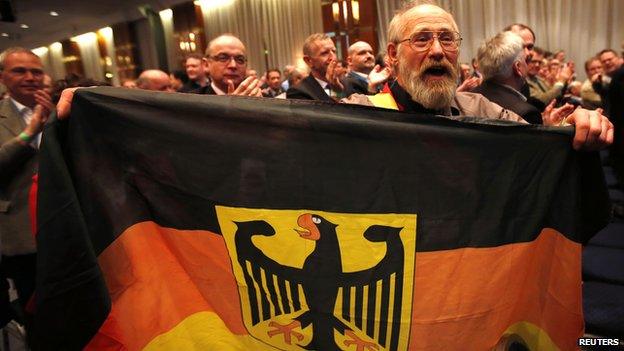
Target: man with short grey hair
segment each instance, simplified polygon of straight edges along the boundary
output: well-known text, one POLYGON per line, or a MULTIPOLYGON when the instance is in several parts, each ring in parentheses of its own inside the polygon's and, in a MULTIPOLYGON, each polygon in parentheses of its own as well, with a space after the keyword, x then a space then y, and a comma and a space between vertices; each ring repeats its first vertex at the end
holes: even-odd
POLYGON ((478 50, 478 59, 485 81, 472 92, 481 94, 493 102, 520 115, 523 119, 532 124, 543 124, 543 117, 551 119, 551 112, 558 113, 552 117, 560 119, 555 121, 548 120, 549 124, 560 122, 563 116, 560 112, 571 112, 571 106, 564 109, 552 109, 552 106, 546 110, 544 116, 531 104, 527 102, 527 98, 520 92, 525 84, 528 70, 523 42, 521 36, 509 31, 498 34, 481 45, 478 50))
MULTIPOLYGON (((29 50, 24 48, 14 47, 5 50, 0 56, 0 81, 7 87, 7 97, 0 101, 0 226, 2 265, 1 272, 14 281, 20 305, 24 308, 35 289, 36 257, 36 248, 31 229, 31 220, 29 214, 28 200, 33 176, 37 172, 40 135, 49 113, 53 108, 50 95, 43 90, 44 71, 40 58, 29 50)), ((28 322, 25 327, 31 327, 28 322)))
POLYGON ((331 102, 343 91, 344 87, 340 81, 338 76, 336 50, 335 44, 330 37, 322 33, 316 33, 311 35, 305 40, 303 48, 303 59, 310 69, 310 74, 296 86, 291 86, 287 91, 287 99, 301 99, 331 102))

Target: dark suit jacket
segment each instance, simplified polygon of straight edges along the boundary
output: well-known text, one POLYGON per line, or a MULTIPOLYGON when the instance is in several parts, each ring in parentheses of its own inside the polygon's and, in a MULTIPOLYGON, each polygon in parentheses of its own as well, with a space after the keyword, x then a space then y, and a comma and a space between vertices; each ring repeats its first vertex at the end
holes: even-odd
POLYGON ((216 95, 216 93, 212 87, 211 84, 208 84, 204 86, 189 92, 189 93, 202 94, 212 95, 216 95))
POLYGON ((304 79, 295 87, 290 87, 286 93, 286 97, 289 99, 295 99, 314 100, 330 102, 335 102, 325 91, 311 74, 304 79))
POLYGON ((357 74, 353 72, 349 72, 343 81, 344 89, 344 96, 347 97, 355 93, 370 95, 368 91, 368 84, 367 80, 357 74))
POLYGON ((19 113, 8 97, 0 101, 0 232, 2 244, 2 253, 9 256, 21 254, 27 254, 36 252, 34 241, 31 233, 28 203, 28 197, 32 181, 32 176, 37 172, 37 150, 29 146, 22 145, 16 138, 26 127, 24 122, 19 113))
POLYGON ((484 96, 489 100, 499 105, 504 108, 512 111, 519 115, 528 122, 532 124, 542 124, 542 119, 541 114, 537 108, 524 100, 515 92, 510 88, 492 81, 490 80, 486 80, 479 86, 472 91, 478 93, 484 96))

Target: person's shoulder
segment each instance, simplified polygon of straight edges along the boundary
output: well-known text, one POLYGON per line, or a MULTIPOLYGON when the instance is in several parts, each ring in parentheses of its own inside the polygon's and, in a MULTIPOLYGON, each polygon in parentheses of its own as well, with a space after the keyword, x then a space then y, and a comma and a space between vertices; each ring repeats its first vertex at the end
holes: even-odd
POLYGON ((513 112, 506 109, 491 101, 481 94, 472 92, 457 92, 455 96, 455 102, 462 116, 467 116, 482 117, 492 119, 502 119, 515 121, 517 122, 526 123, 526 121, 520 116, 513 112))

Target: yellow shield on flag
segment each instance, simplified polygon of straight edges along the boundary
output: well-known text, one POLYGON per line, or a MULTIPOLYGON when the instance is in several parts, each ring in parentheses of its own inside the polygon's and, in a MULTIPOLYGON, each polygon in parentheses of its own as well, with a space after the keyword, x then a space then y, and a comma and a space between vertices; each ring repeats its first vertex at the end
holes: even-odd
POLYGON ((326 350, 407 350, 409 338, 412 303, 416 238, 416 214, 352 214, 310 210, 277 210, 238 208, 217 206, 216 210, 221 230, 227 246, 238 287, 244 324, 251 335, 264 343, 283 350, 321 349, 326 350))

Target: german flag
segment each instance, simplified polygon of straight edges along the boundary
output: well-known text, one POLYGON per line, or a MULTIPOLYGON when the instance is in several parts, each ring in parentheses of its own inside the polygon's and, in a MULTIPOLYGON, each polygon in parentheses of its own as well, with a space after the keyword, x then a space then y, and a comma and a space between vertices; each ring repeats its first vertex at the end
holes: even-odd
POLYGON ((580 256, 582 242, 605 224, 609 217, 606 190, 596 155, 577 153, 571 149, 571 130, 472 118, 454 119, 355 106, 271 99, 156 93, 102 87, 76 91, 70 119, 47 125, 41 154, 38 207, 38 258, 36 336, 42 349, 135 350, 489 350, 493 349, 572 350, 583 333, 580 256))

